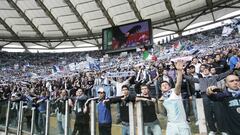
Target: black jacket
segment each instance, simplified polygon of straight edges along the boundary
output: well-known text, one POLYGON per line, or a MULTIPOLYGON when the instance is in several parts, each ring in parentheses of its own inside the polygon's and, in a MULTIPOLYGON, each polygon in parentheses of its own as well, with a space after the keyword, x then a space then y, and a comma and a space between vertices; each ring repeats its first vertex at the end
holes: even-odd
POLYGON ((240 94, 237 95, 233 97, 232 93, 227 90, 227 89, 222 92, 219 92, 216 94, 209 96, 210 99, 215 101, 219 101, 223 104, 222 113, 225 114, 223 119, 226 121, 226 125, 227 125, 226 129, 227 129, 230 135, 239 135, 240 131, 240 98, 240 94))
POLYGON ((111 98, 110 101, 112 103, 119 103, 120 105, 120 117, 121 121, 126 122, 128 123, 129 121, 129 102, 132 101, 134 102, 135 100, 135 96, 131 95, 130 95, 124 100, 120 99, 124 96, 113 98, 111 98))

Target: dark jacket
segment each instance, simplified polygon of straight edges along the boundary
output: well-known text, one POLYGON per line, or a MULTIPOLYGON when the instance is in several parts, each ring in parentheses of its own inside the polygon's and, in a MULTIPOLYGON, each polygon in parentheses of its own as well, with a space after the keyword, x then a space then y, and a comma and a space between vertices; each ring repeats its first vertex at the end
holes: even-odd
MULTIPOLYGON (((142 103, 143 119, 143 122, 146 123, 153 122, 157 120, 157 117, 155 107, 155 103, 151 101, 141 101, 142 103)), ((151 100, 151 97, 148 97, 147 99, 151 100)), ((147 97, 140 97, 142 98, 146 98, 147 97)))
POLYGON ((193 95, 193 94, 190 89, 190 84, 188 80, 184 79, 182 81, 181 90, 181 94, 183 99, 188 99, 189 97, 189 96, 193 95))
POLYGON ((218 92, 217 94, 212 94, 214 95, 209 96, 210 99, 214 101, 218 101, 222 102, 222 103, 224 107, 222 109, 222 113, 227 115, 224 115, 225 117, 226 124, 224 125, 227 125, 226 129, 227 129, 229 134, 232 135, 239 135, 240 131, 240 98, 240 94, 237 95, 233 97, 232 93, 230 92, 227 89, 222 92, 218 92))
MULTIPOLYGON (((66 101, 69 99, 67 98, 60 98, 55 101, 55 102, 57 106, 58 110, 58 112, 64 115, 65 115, 66 103, 66 101)), ((71 113, 71 109, 69 109, 69 113, 71 113)))
POLYGON ((110 99, 110 103, 119 103, 120 105, 120 117, 121 121, 128 123, 129 121, 129 102, 132 101, 134 102, 135 100, 135 96, 131 95, 130 95, 124 100, 120 99, 124 96, 120 97, 112 98, 110 99))
POLYGON ((223 79, 228 75, 234 71, 232 70, 230 70, 226 72, 221 74, 207 77, 199 78, 195 78, 191 76, 184 75, 184 78, 191 81, 195 83, 199 83, 200 87, 200 91, 203 93, 205 93, 208 87, 211 86, 216 86, 218 81, 222 80, 223 79))
POLYGON ((87 96, 85 95, 83 95, 79 97, 75 97, 71 99, 75 101, 75 103, 73 109, 76 115, 76 122, 78 123, 89 124, 90 117, 88 113, 84 113, 83 111, 84 109, 84 105, 87 100, 87 96))
POLYGON ((218 74, 226 72, 228 69, 229 71, 229 67, 226 61, 222 60, 218 61, 217 61, 212 64, 213 66, 213 68, 214 66, 216 70, 216 74, 218 74))

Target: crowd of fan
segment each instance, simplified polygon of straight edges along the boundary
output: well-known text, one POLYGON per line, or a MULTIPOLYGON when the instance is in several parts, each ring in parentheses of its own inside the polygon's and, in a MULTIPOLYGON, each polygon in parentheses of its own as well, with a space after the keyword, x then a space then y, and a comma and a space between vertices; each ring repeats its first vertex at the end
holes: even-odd
MULTIPOLYGON (((64 134, 65 106, 65 101, 69 101, 70 111, 74 111, 76 117, 73 134, 89 135, 90 130, 89 125, 89 118, 88 99, 97 100, 98 104, 98 115, 99 131, 100 135, 110 135, 112 120, 110 107, 111 103, 119 103, 117 110, 118 110, 117 121, 122 123, 122 135, 129 135, 129 126, 128 109, 127 105, 130 101, 134 102, 143 101, 143 111, 144 135, 158 135, 162 134, 160 126, 156 114, 158 111, 153 104, 159 101, 159 104, 164 106, 160 111, 164 110, 168 117, 167 134, 170 135, 181 132, 183 135, 192 134, 187 123, 190 122, 190 112, 193 111, 196 122, 198 125, 198 119, 196 107, 196 98, 203 98, 203 103, 209 134, 213 135, 217 132, 224 134, 236 135, 240 132, 237 128, 240 123, 240 107, 239 102, 240 94, 239 89, 240 85, 239 78, 239 71, 238 71, 240 59, 239 46, 226 46, 217 49, 206 55, 201 55, 201 57, 194 56, 191 61, 179 62, 172 62, 168 60, 149 61, 141 63, 136 62, 142 58, 137 53, 131 56, 132 65, 125 67, 118 66, 129 60, 128 56, 113 56, 109 63, 113 68, 109 67, 99 71, 90 71, 78 72, 72 75, 49 80, 35 79, 30 81, 22 80, 16 81, 4 80, 5 75, 10 73, 16 77, 23 75, 15 70, 1 72, 0 93, 0 98, 2 101, 7 100, 12 100, 10 124, 17 125, 16 121, 18 109, 18 101, 23 100, 25 106, 31 108, 36 107, 36 131, 42 134, 44 133, 46 108, 46 101, 50 100, 53 105, 51 109, 52 112, 56 111, 57 117, 59 134, 64 134), (230 97, 232 98, 232 105, 227 107, 236 107, 234 111, 235 125, 228 121, 231 118, 226 117, 227 111, 223 109, 225 104, 220 104, 223 102, 212 102, 215 101, 224 101, 230 97), (169 98, 180 99, 183 104, 184 110, 184 114, 181 113, 181 105, 174 105, 180 113, 172 112, 174 109, 170 107, 169 98), (225 84, 224 80, 223 79, 227 77, 236 79, 232 81, 237 83, 237 90, 236 90, 225 84), (219 87, 222 90, 227 90, 226 86, 236 92, 236 96, 230 96, 223 92, 219 91, 212 91, 219 87), (107 74, 110 72, 119 72, 124 73, 135 72, 135 75, 123 75, 112 77, 107 74), (181 124, 176 126, 175 121, 181 124), (171 130, 173 127, 178 129, 171 130), (235 74, 236 76, 230 75, 228 74, 235 74)), ((37 69, 42 72, 49 69, 49 67, 64 60, 68 63, 81 61, 85 54, 83 53, 57 54, 19 54, 5 53, 0 53, 1 66, 5 68, 10 67, 17 63, 20 67, 27 63, 31 63, 37 69)), ((101 53, 97 54, 92 52, 90 56, 95 57, 102 56, 101 53)), ((31 116, 27 116, 28 126, 30 129, 30 124, 31 116)))

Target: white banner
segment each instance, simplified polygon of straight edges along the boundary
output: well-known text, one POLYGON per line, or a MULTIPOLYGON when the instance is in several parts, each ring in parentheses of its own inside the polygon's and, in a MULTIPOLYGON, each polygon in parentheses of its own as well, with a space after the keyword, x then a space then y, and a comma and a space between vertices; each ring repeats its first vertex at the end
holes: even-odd
POLYGON ((76 64, 75 63, 71 63, 70 65, 69 63, 69 70, 71 71, 75 71, 76 69, 76 64))
POLYGON ((193 57, 194 56, 187 56, 183 57, 179 57, 171 59, 170 61, 177 62, 179 60, 187 61, 191 61, 193 57))
POLYGON ((126 72, 116 72, 112 73, 114 72, 108 73, 110 72, 106 73, 106 75, 104 76, 109 77, 122 77, 135 76, 135 72, 133 71, 130 71, 126 72))
POLYGON ((225 26, 222 31, 222 36, 225 36, 226 37, 232 33, 233 29, 234 28, 227 27, 225 26))
POLYGON ((72 63, 67 66, 69 66, 69 70, 72 71, 82 71, 86 69, 90 69, 89 64, 89 62, 87 61, 83 61, 79 63, 72 63))
POLYGON ((240 34, 240 25, 237 25, 238 30, 238 34, 240 34))

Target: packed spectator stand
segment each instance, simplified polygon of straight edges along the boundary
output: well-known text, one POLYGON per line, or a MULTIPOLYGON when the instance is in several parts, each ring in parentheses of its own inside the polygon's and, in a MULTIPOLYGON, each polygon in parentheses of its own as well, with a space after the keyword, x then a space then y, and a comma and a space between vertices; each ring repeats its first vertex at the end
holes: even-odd
MULTIPOLYGON (((207 92, 195 87, 203 88, 185 76, 195 76, 195 72, 201 78, 208 76, 216 76, 234 69, 233 74, 239 76, 239 72, 237 68, 240 57, 238 44, 239 40, 238 34, 233 32, 231 36, 227 37, 223 37, 218 33, 221 33, 222 27, 215 29, 175 39, 166 44, 160 45, 161 51, 158 46, 153 45, 152 54, 157 56, 158 60, 144 60, 141 52, 135 52, 107 55, 102 52, 80 52, 55 54, 41 53, 32 54, 30 53, 15 53, 1 52, 0 55, 1 70, 0 75, 0 96, 1 104, 0 119, 2 126, 6 120, 5 114, 7 105, 7 101, 11 101, 10 114, 9 122, 11 127, 17 127, 17 122, 19 105, 19 101, 23 101, 23 106, 26 108, 23 114, 26 121, 26 127, 28 131, 31 129, 31 120, 32 114, 30 110, 35 107, 35 134, 45 134, 44 125, 46 117, 46 100, 51 103, 50 112, 52 117, 57 117, 58 126, 56 134, 63 134, 65 129, 63 125, 65 112, 65 101, 68 101, 69 107, 69 114, 75 116, 75 121, 80 123, 75 123, 72 134, 76 134, 77 130, 81 134, 90 134, 89 120, 90 116, 88 115, 89 111, 86 103, 88 99, 96 100, 101 106, 101 102, 117 102, 117 98, 122 96, 121 91, 123 87, 129 88, 130 94, 135 96, 141 99, 142 93, 141 89, 143 84, 149 87, 150 92, 147 100, 152 101, 152 99, 161 100, 165 93, 160 90, 162 83, 167 82, 173 89, 177 83, 177 71, 175 58, 181 58, 184 62, 183 79, 181 85, 181 93, 187 122, 198 125, 198 118, 194 101, 197 98, 208 98, 207 92), (176 41, 185 46, 182 50, 178 50, 172 46, 176 41), (101 92, 104 92, 106 97, 103 101, 99 100, 101 92), (209 75, 204 74, 206 68, 210 71, 209 75), (89 62, 78 66, 76 63, 82 63, 89 62), (84 116, 80 116, 80 112, 84 112, 84 116), (78 97, 81 102, 77 105, 78 97), (76 104, 80 110, 76 111, 76 104), (69 65, 75 63, 73 68, 69 65), (86 65, 86 69, 81 67, 86 65), (78 128, 82 126, 86 127, 84 128, 78 128), (164 55, 168 57, 160 57, 164 55), (89 130, 82 131, 87 128, 89 130)), ((226 114, 221 114, 221 106, 209 101, 215 107, 204 106, 208 130, 212 135, 216 133, 224 134, 237 135, 235 131, 229 130, 223 120, 217 120, 226 114), (209 108, 213 112, 207 112, 209 108), (215 123, 212 119, 217 119, 215 123), (214 124, 217 123, 217 128, 214 124)), ((117 113, 111 115, 115 119, 115 123, 119 124, 122 120, 121 115, 121 109, 119 112, 119 106, 122 102, 120 99, 118 107, 110 107, 117 113)), ((218 80, 217 84, 220 89, 226 89, 223 79, 228 75, 218 80)), ((161 128, 165 130, 162 123, 166 123, 166 119, 160 119, 161 128)), ((147 134, 161 134, 159 131, 153 130, 147 134)), ((163 117, 161 112, 160 114, 156 108, 157 117, 163 117)), ((122 122, 123 127, 128 123, 122 122)), ((137 99, 131 100, 128 101, 136 102, 137 99)), ((239 99, 240 97, 236 95, 235 99, 239 99)), ((101 114, 97 116, 101 119, 101 114)), ((102 125, 108 132, 107 128, 102 125)), ((112 120, 108 123, 112 124, 112 120)))

